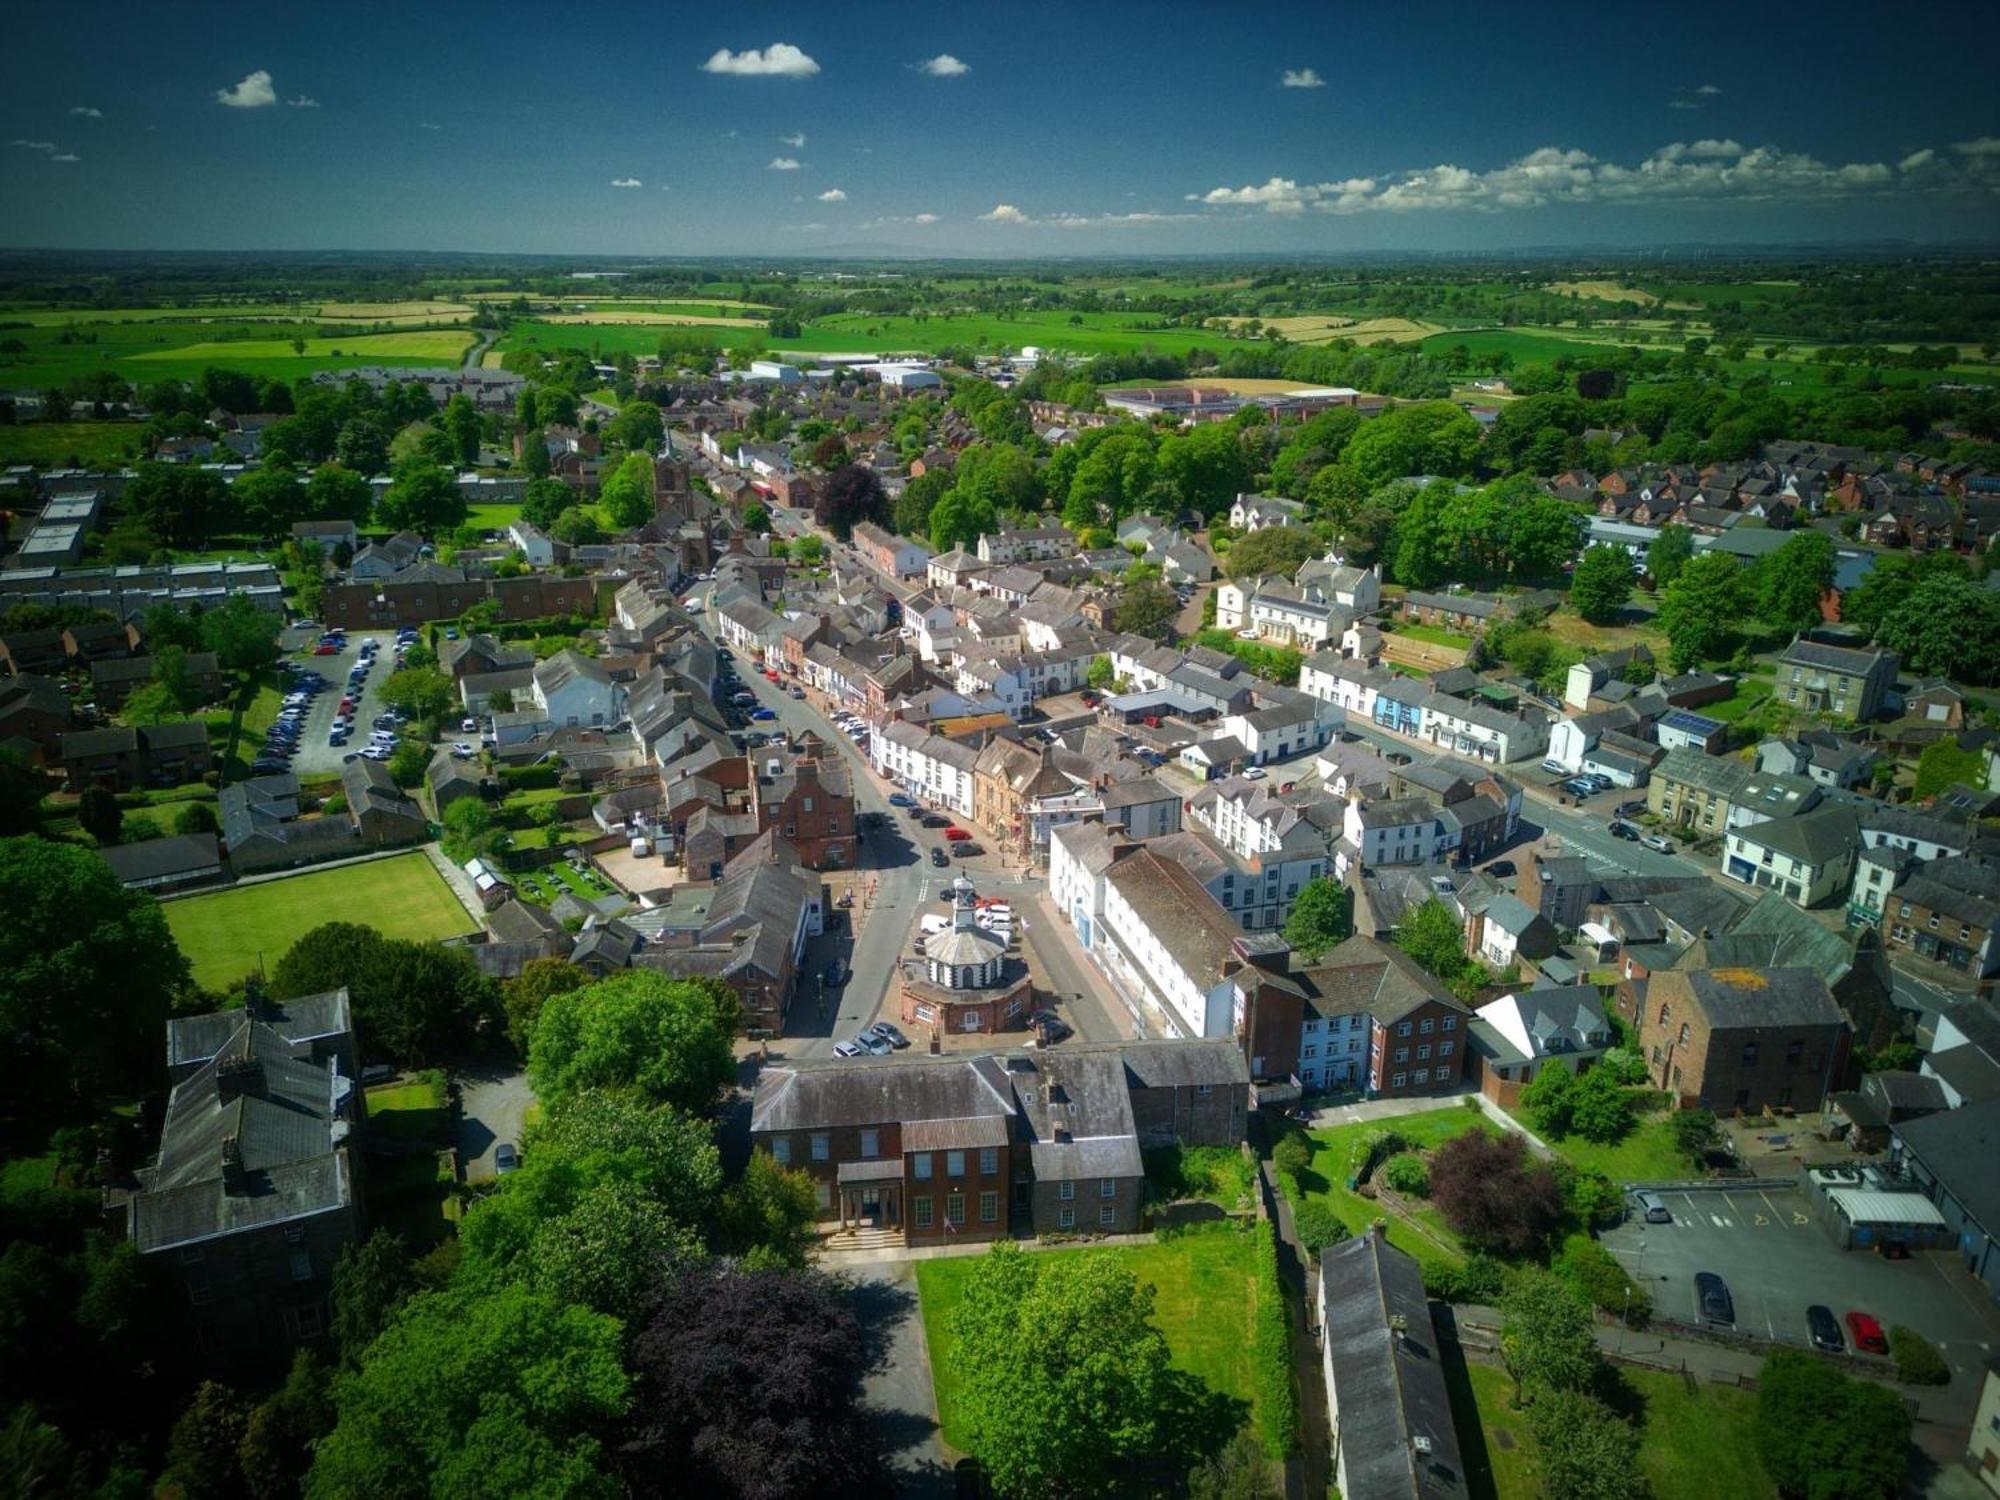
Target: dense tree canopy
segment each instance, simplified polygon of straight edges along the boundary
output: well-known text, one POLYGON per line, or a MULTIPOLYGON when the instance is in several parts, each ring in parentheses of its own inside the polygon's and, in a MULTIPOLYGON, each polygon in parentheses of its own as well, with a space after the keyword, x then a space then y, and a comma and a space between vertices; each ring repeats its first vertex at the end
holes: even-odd
POLYGON ((1597 624, 1611 624, 1629 598, 1635 582, 1635 570, 1630 555, 1623 547, 1600 544, 1589 547, 1578 562, 1572 578, 1571 602, 1584 620, 1597 624))
POLYGON ((1911 1418, 1899 1394, 1888 1387, 1849 1376, 1803 1351, 1780 1350, 1767 1357, 1758 1377, 1756 1445, 1765 1469, 1782 1494, 1821 1500, 1884 1500, 1899 1492, 1906 1470, 1911 1418))
POLYGON ((1515 1258, 1538 1250, 1560 1223, 1564 1212, 1559 1186, 1548 1166, 1530 1159, 1523 1138, 1513 1134, 1496 1136, 1479 1129, 1470 1129, 1439 1146, 1431 1160, 1432 1199, 1453 1229, 1475 1247, 1515 1258))
POLYGON ((386 938, 372 928, 350 923, 329 923, 305 933, 277 962, 270 979, 271 994, 280 999, 323 993, 346 985, 364 1054, 414 1064, 434 1061, 473 1043, 497 1017, 497 988, 462 953, 433 943, 386 938))
POLYGON ((632 1089, 645 1099, 674 1106, 697 1115, 707 1113, 736 1072, 730 1043, 733 1031, 714 992, 720 987, 698 980, 675 980, 647 971, 632 971, 610 977, 584 989, 547 996, 530 1044, 529 1071, 539 1097, 548 1102, 585 1089, 632 1089))
POLYGON ((463 525, 469 509, 452 472, 430 458, 414 457, 400 462, 378 508, 378 519, 395 530, 409 530, 424 536, 434 536, 463 525))
POLYGON ((887 497, 880 479, 871 468, 851 463, 829 473, 823 481, 814 507, 816 520, 843 542, 850 537, 853 527, 865 521, 881 522, 887 515, 887 497))
POLYGON ((623 529, 638 527, 651 520, 655 512, 655 489, 656 477, 654 463, 645 451, 635 451, 626 454, 614 471, 602 481, 599 500, 613 527, 623 529))
POLYGON ((1713 658, 1740 627, 1746 603, 1742 569, 1735 558, 1725 553, 1708 552, 1689 560, 1661 596, 1656 618, 1669 637, 1671 663, 1676 671, 1690 670, 1713 658))

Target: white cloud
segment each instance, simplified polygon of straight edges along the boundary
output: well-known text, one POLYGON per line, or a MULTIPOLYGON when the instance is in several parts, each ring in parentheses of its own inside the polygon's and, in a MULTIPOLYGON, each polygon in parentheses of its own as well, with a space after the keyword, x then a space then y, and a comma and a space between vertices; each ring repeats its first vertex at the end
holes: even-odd
POLYGON ((1028 222, 1028 216, 1016 206, 1000 202, 990 211, 979 216, 984 221, 1001 223, 1024 224, 1028 222))
POLYGON ((924 212, 913 216, 912 222, 919 224, 931 224, 938 221, 938 216, 932 213, 924 212))
POLYGON ((929 212, 921 212, 914 215, 895 215, 878 217, 863 221, 857 227, 863 230, 873 230, 888 226, 905 224, 928 225, 939 222, 939 216, 929 212))
POLYGON ((821 72, 819 64, 795 45, 780 42, 763 49, 745 49, 741 53, 719 48, 701 67, 701 71, 736 76, 762 76, 807 77, 821 72))
POLYGON ((17 138, 11 141, 12 146, 40 152, 53 153, 57 150, 56 143, 50 141, 30 140, 17 138))
POLYGON ((779 138, 782 144, 797 149, 804 147, 808 138, 802 130, 779 138))
POLYGON ((941 53, 916 65, 919 71, 933 77, 959 77, 971 71, 970 66, 949 53, 941 53))
POLYGON ((769 162, 767 169, 777 171, 796 171, 801 169, 801 164, 798 160, 788 157, 776 157, 769 162))
POLYGON ((52 156, 51 161, 61 163, 75 163, 80 161, 80 157, 74 153, 61 153, 52 156))
POLYGON ((1712 84, 1704 84, 1697 87, 1694 91, 1697 95, 1708 97, 1720 96, 1724 90, 1712 84))
POLYGON ((267 70, 259 69, 247 74, 237 85, 215 91, 215 97, 219 103, 231 108, 255 108, 275 105, 277 101, 271 74, 267 70))
POLYGON ((428 121, 419 121, 419 128, 428 131, 442 131, 444 127, 436 123, 428 121))
POLYGON ((830 227, 826 224, 819 222, 807 222, 796 224, 787 224, 780 227, 785 231, 801 233, 824 232, 830 227))
POLYGON ((817 195, 819 201, 832 203, 837 202, 843 202, 847 200, 847 194, 839 188, 831 188, 817 195))
MULTIPOLYGON (((1090 215, 1062 211, 1045 217, 1031 215, 1014 205, 1002 203, 979 218, 984 221, 1036 228, 1083 229, 1134 227, 1198 218, 1197 214, 1171 214, 1147 211, 1090 215)), ((914 222, 934 222, 934 216, 920 215, 914 222)))
POLYGON ((1920 170, 1933 164, 1937 160, 1935 149, 1925 148, 1911 153, 1902 159, 1898 165, 1900 171, 1909 172, 1920 170))
POLYGON ((1311 66, 1301 69, 1284 71, 1281 77, 1281 86, 1286 88, 1303 89, 1315 89, 1327 86, 1325 81, 1311 66))
POLYGON ((636 189, 643 186, 642 180, 632 177, 625 177, 611 180, 610 187, 618 189, 636 189))
MULTIPOLYGON (((1764 145, 1749 149, 1731 138, 1669 143, 1633 166, 1603 161, 1582 150, 1545 147, 1492 170, 1478 171, 1448 163, 1398 174, 1313 183, 1275 176, 1261 183, 1188 194, 1188 201, 1215 208, 1248 208, 1281 215, 1455 209, 1498 211, 1563 203, 1712 199, 1826 198, 1890 188, 1896 173, 1884 162, 1825 163, 1811 156, 1764 145)), ((1967 189, 1995 185, 1976 168, 1990 156, 2000 166, 2000 140, 1960 143, 1971 164, 1959 177, 1967 189)), ((1919 152, 1906 158, 1905 172, 1934 163, 1935 153, 1919 152)))
POLYGON ((2000 137, 1983 136, 1971 140, 1953 143, 1951 149, 1962 156, 1976 160, 2000 158, 2000 137))
POLYGON ((68 112, 72 117, 81 117, 93 119, 102 119, 102 109, 90 106, 79 105, 71 108, 68 112))
POLYGON ((287 107, 316 109, 321 107, 319 101, 309 96, 301 95, 285 100, 287 107))
POLYGON ((1677 97, 1669 101, 1668 108, 1687 111, 1697 110, 1701 107, 1699 103, 1691 99, 1677 97))

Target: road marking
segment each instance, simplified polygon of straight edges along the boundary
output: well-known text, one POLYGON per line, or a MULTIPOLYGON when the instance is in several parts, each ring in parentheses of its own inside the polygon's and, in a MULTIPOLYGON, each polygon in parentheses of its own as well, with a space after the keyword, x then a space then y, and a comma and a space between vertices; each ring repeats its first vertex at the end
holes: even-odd
POLYGON ((1726 1228, 1730 1226, 1730 1221, 1723 1218, 1717 1215, 1711 1214, 1709 1216, 1716 1227, 1721 1228, 1726 1228))
POLYGON ((1809 1222, 1809 1217, 1802 1211, 1795 1210, 1792 1216, 1794 1226, 1806 1226, 1809 1222))
POLYGON ((1776 1219, 1780 1227, 1784 1226, 1783 1216, 1766 1194, 1760 1191, 1758 1196, 1776 1219))
POLYGON ((1753 1214, 1753 1222, 1756 1227, 1765 1227, 1771 1222, 1762 1214, 1753 1214))

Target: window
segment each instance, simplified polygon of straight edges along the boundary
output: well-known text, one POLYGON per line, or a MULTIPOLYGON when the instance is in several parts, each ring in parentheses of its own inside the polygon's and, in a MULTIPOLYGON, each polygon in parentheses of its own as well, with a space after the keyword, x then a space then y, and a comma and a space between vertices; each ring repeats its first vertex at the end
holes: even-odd
POLYGON ((1689 1044, 1691 1034, 1689 1025, 1685 1023, 1680 1028, 1677 1045, 1684 1046, 1689 1044))
POLYGON ((1198 1097, 1205 1097, 1211 1095, 1213 1091, 1213 1085, 1209 1084, 1200 1084, 1196 1086, 1196 1093, 1198 1097))
POLYGON ((1802 1039, 1793 1039, 1787 1043, 1786 1059, 1787 1065, 1796 1065, 1802 1061, 1804 1043, 1802 1039))
POLYGON ((186 1245, 181 1247, 178 1253, 178 1257, 181 1263, 186 1264, 199 1263, 203 1257, 202 1247, 198 1245, 186 1245))
POLYGON ((931 1227, 933 1218, 933 1200, 928 1196, 920 1196, 912 1199, 914 1228, 927 1229, 931 1227))
POLYGON ((1454 1050, 1455 1043, 1449 1040, 1440 1043, 1438 1047, 1438 1054, 1440 1058, 1451 1056, 1454 1050))
POLYGON ((291 1310, 291 1316, 296 1336, 303 1340, 314 1339, 320 1336, 322 1329, 321 1309, 315 1304, 305 1304, 291 1310))
POLYGON ((998 1153, 997 1148, 991 1147, 981 1148, 979 1162, 979 1171, 982 1176, 992 1176, 997 1174, 998 1168, 998 1153))
POLYGON ((963 1193, 952 1193, 946 1197, 946 1221, 948 1225, 956 1226, 965 1224, 966 1201, 963 1193))
POLYGON ((1116 1207, 1109 1205, 1100 1208, 1100 1225, 1107 1227, 1115 1226, 1116 1221, 1116 1207))
POLYGON ((1100 1179, 1099 1194, 1101 1198, 1109 1199, 1116 1197, 1117 1185, 1116 1179, 1110 1178, 1100 1179))
POLYGON ((1455 1030, 1456 1026, 1457 1017, 1453 1015, 1446 1015, 1441 1022, 1441 1029, 1447 1031, 1455 1030))
POLYGON ((309 1250, 294 1250, 289 1256, 289 1268, 291 1279, 297 1282, 311 1280, 313 1273, 312 1259, 309 1250))
POLYGON ((1062 1229, 1070 1229, 1075 1227, 1075 1210, 1071 1208, 1061 1208, 1058 1215, 1058 1227, 1062 1229))
POLYGON ((770 1143, 770 1153, 774 1162, 780 1166, 789 1166, 791 1159, 790 1143, 788 1138, 780 1136, 772 1139, 770 1143))
POLYGON ((292 1225, 285 1228, 284 1239, 286 1243, 295 1245, 304 1243, 306 1236, 304 1225, 292 1225))
POLYGON ((1417 1055, 1418 1060, 1428 1060, 1431 1054, 1431 1047, 1427 1044, 1418 1046, 1417 1055))
POLYGON ((932 1176, 932 1154, 925 1151, 912 1155, 913 1175, 918 1180, 929 1180, 932 1176))
POLYGON ((816 1162, 828 1162, 830 1155, 830 1138, 828 1133, 812 1133, 810 1140, 810 1149, 811 1159, 816 1162))
POLYGON ((819 1209, 824 1212, 832 1207, 832 1186, 824 1180, 817 1180, 816 1185, 816 1202, 819 1209))
POLYGON ((1409 1048, 1396 1048, 1394 1054, 1393 1061, 1398 1062, 1406 1062, 1409 1057, 1409 1048))
POLYGON ((1433 1020, 1429 1018, 1425 1018, 1420 1023, 1420 1031, 1424 1034, 1430 1034, 1434 1028, 1433 1020))
POLYGON ((1660 1008, 1658 1016, 1658 1024, 1664 1026, 1668 1023, 1669 1017, 1669 1006, 1663 1002, 1660 1008))
POLYGON ((1407 1081, 1407 1075, 1404 1073, 1395 1073, 1391 1079, 1391 1088, 1401 1088, 1405 1086, 1407 1081))
POLYGON ((1059 1183, 1058 1192, 1059 1198, 1065 1200, 1073 1199, 1076 1195, 1076 1185, 1074 1180, 1065 1179, 1059 1183))
POLYGON ((991 1224, 997 1222, 998 1193, 993 1191, 985 1191, 979 1195, 979 1222, 991 1224))
POLYGON ((879 1130, 872 1128, 865 1128, 860 1131, 860 1153, 863 1158, 872 1159, 879 1155, 879 1130))
POLYGON ((188 1293, 191 1304, 195 1306, 206 1306, 212 1301, 213 1293, 212 1289, 206 1281, 191 1282, 188 1286, 188 1293))
POLYGON ((965 1175, 965 1152, 961 1150, 951 1150, 946 1153, 947 1158, 946 1171, 948 1177, 961 1177, 965 1175))
POLYGON ((1403 1037, 1407 1037, 1411 1035, 1413 1030, 1412 1023, 1405 1021, 1398 1024, 1397 1029, 1397 1035, 1403 1037))
POLYGON ((1428 1081, 1428 1070, 1424 1069, 1417 1069, 1412 1076, 1413 1083, 1417 1085, 1425 1085, 1428 1081))
POLYGON ((1759 1047, 1755 1041, 1743 1045, 1741 1056, 1741 1065, 1745 1067, 1753 1067, 1757 1063, 1759 1047))

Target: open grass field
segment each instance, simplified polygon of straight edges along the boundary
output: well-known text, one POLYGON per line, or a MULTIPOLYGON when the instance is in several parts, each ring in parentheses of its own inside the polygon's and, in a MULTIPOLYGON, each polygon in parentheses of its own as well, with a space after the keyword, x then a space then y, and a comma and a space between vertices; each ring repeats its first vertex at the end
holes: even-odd
POLYGON ((1546 290, 1561 295, 1570 295, 1607 302, 1626 303, 1642 306, 1653 306, 1661 301, 1654 292, 1608 280, 1556 281, 1549 284, 1546 290))
POLYGON ((0 426, 0 465, 33 464, 41 467, 66 466, 75 462, 87 466, 110 465, 138 459, 140 424, 91 422, 87 423, 29 423, 0 426))
POLYGON ((760 319, 709 313, 673 313, 644 309, 602 308, 580 313, 549 313, 541 315, 540 322, 558 325, 594 325, 691 326, 741 328, 764 328, 766 323, 760 319))
POLYGON ((375 303, 302 301, 285 303, 224 303, 101 309, 93 307, 0 307, 0 322, 26 323, 35 327, 85 327, 104 324, 222 322, 245 320, 389 322, 445 320, 470 316, 474 308, 467 304, 444 301, 408 301, 375 303))
POLYGON ((204 364, 222 364, 237 360, 289 359, 302 366, 319 359, 355 356, 362 361, 394 363, 456 363, 473 339, 470 333, 446 330, 432 330, 326 338, 306 338, 304 352, 295 354, 290 340, 242 340, 196 343, 177 350, 133 355, 134 362, 197 360, 204 364))
MULTIPOLYGON (((1355 1147, 1362 1137, 1382 1128, 1392 1128, 1415 1150, 1429 1149, 1468 1130, 1498 1131, 1482 1114, 1462 1107, 1450 1107, 1381 1121, 1342 1126, 1309 1132, 1314 1154, 1308 1167, 1298 1175, 1303 1198, 1324 1200, 1352 1234, 1362 1234, 1385 1213, 1385 1205, 1347 1189, 1355 1147)), ((1390 1213, 1387 1233, 1388 1241, 1426 1263, 1451 1263, 1463 1258, 1459 1243, 1434 1209, 1423 1208, 1412 1219, 1390 1213)))
MULTIPOLYGON (((1236 395, 1250 396, 1287 393, 1313 388, 1296 380, 1250 377, 1222 377, 1203 374, 1189 377, 1184 383, 1211 389, 1220 389, 1236 395)), ((1137 378, 1103 385, 1101 390, 1142 389, 1162 385, 1161 381, 1137 378)))
MULTIPOLYGON (((1635 1128, 1621 1141, 1607 1145, 1594 1143, 1575 1135, 1558 1141, 1542 1137, 1552 1148, 1580 1169, 1601 1171, 1615 1183, 1679 1180, 1692 1170, 1686 1158, 1676 1149, 1667 1127, 1667 1117, 1664 1113, 1637 1114, 1635 1128)), ((1522 1109, 1514 1108, 1507 1112, 1531 1132, 1537 1130, 1534 1121, 1522 1109)))
MULTIPOLYGON (((1754 1439, 1754 1393, 1699 1383, 1692 1391, 1680 1376, 1632 1368, 1620 1368, 1626 1406, 1640 1427, 1640 1464, 1656 1500, 1772 1500, 1777 1493, 1757 1458, 1754 1439)), ((1510 1409, 1511 1380, 1496 1366, 1447 1360, 1455 1422, 1472 1500, 1535 1500, 1543 1493, 1536 1445, 1526 1412, 1510 1409)))
POLYGON ((469 331, 431 330, 321 338, 317 322, 195 322, 117 323, 76 330, 60 327, 23 328, 8 335, 26 345, 24 352, 0 364, 0 384, 31 389, 61 385, 107 368, 138 387, 165 379, 191 380, 213 364, 255 376, 290 380, 319 371, 368 365, 447 366, 456 364, 473 336, 469 331), (292 339, 304 340, 304 354, 294 354, 292 339))
MULTIPOLYGON (((1439 324, 1399 317, 1380 317, 1361 319, 1333 314, 1273 317, 1263 320, 1263 327, 1277 329, 1291 342, 1301 344, 1325 343, 1341 338, 1362 345, 1415 342, 1442 331, 1439 324)), ((1251 320, 1238 318, 1226 320, 1233 327, 1239 327, 1251 320)))
POLYGON ((434 941, 471 932, 476 925, 424 854, 414 853, 285 878, 163 904, 169 927, 192 965, 197 983, 217 988, 262 966, 267 973, 294 942, 311 929, 332 922, 356 922, 390 937, 434 941))
MULTIPOLYGON (((1258 1283, 1255 1266, 1256 1237, 1225 1225, 1188 1231, 1162 1243, 1046 1253, 1052 1256, 1090 1255, 1114 1258, 1156 1289, 1155 1320, 1166 1338, 1175 1365, 1200 1377, 1214 1390, 1244 1403, 1246 1414, 1253 1409, 1257 1384, 1253 1349, 1258 1283)), ((968 1443, 959 1398, 961 1382, 952 1367, 949 1321, 979 1260, 976 1256, 918 1261, 916 1277, 944 1441, 963 1451, 968 1443)))

